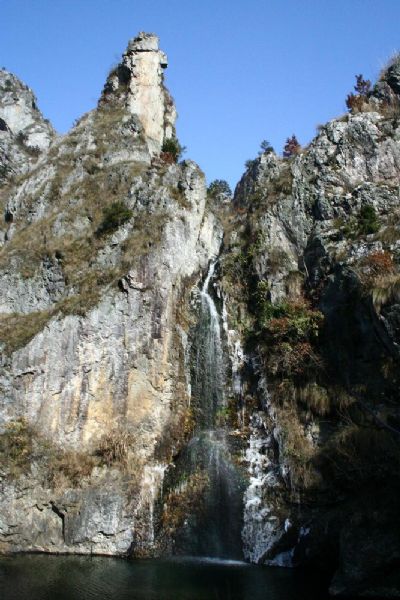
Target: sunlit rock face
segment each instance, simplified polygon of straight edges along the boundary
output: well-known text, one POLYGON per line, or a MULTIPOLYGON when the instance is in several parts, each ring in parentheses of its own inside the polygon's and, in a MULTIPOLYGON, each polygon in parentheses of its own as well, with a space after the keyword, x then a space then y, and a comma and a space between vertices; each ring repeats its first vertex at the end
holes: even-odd
MULTIPOLYGON (((27 172, 56 137, 55 132, 50 123, 44 119, 37 106, 36 99, 32 91, 15 76, 4 69, 0 69, 0 186, 15 177, 27 172)), ((0 246, 2 241, 2 236, 0 232, 0 246)))
POLYGON ((219 251, 223 231, 216 217, 206 207, 205 176, 191 160, 178 164, 163 161, 159 156, 164 137, 174 133, 175 108, 161 78, 166 62, 155 35, 141 34, 130 42, 115 75, 110 75, 98 108, 83 116, 67 135, 56 138, 37 110, 33 94, 12 75, 1 72, 0 135, 14 149, 10 169, 15 169, 2 188, 2 208, 0 268, 1 369, 0 420, 5 461, 1 463, 0 549, 115 554, 134 553, 148 555, 156 551, 155 506, 159 502, 164 474, 183 441, 190 400, 185 361, 190 291, 219 251), (18 166, 34 143, 41 147, 21 170, 18 166), (17 436, 23 445, 14 457, 10 444, 17 436))
POLYGON ((108 94, 117 95, 122 94, 129 112, 137 116, 143 128, 143 133, 151 154, 159 153, 161 149, 164 139, 172 137, 175 131, 176 110, 172 98, 163 83, 163 70, 167 68, 168 62, 166 55, 159 48, 159 41, 157 35, 142 33, 130 41, 121 63, 110 74, 106 84, 102 100, 107 101, 108 94))
POLYGON ((8 131, 15 136, 20 135, 20 141, 28 147, 43 150, 47 148, 54 137, 55 133, 49 122, 45 121, 41 113, 38 108, 36 99, 31 89, 26 86, 14 75, 3 69, 0 69, 0 119, 2 124, 0 130, 8 131))

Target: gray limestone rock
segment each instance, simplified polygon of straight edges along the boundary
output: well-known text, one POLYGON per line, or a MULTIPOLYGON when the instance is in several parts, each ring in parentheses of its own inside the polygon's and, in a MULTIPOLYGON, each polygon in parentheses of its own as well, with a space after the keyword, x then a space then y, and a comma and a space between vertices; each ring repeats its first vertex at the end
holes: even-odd
MULTIPOLYGON (((234 191, 234 228, 226 235, 222 259, 223 287, 229 336, 248 348, 240 378, 241 404, 250 396, 251 407, 249 414, 250 439, 247 455, 250 482, 245 493, 243 540, 245 556, 254 562, 284 566, 307 564, 326 566, 339 559, 341 566, 334 578, 331 591, 338 595, 398 597, 398 580, 394 572, 400 545, 390 533, 391 525, 397 532, 398 522, 389 509, 397 497, 399 448, 395 433, 381 433, 382 422, 400 429, 397 380, 399 332, 398 322, 400 158, 396 59, 373 90, 374 98, 361 112, 345 115, 322 126, 315 139, 295 156, 281 159, 267 152, 252 161, 234 191), (296 314, 305 319, 308 307, 322 312, 324 323, 313 346, 323 365, 294 376, 290 370, 301 343, 310 343, 310 338, 292 335, 298 325, 296 314), (340 404, 346 398, 353 408, 347 408, 357 453, 361 453, 363 428, 381 438, 375 451, 369 449, 353 468, 351 452, 342 441, 349 465, 344 465, 332 484, 332 464, 340 454, 335 445, 343 432, 351 434, 340 404), (380 518, 376 520, 372 499, 375 494, 379 501, 380 518), (388 463, 383 444, 393 449, 393 463, 388 463), (357 522, 374 523, 368 534, 357 522), (362 484, 356 482, 355 469, 360 469, 362 484), (378 474, 387 467, 391 471, 387 478, 378 474), (394 371, 384 371, 393 360, 394 371), (385 583, 384 572, 392 573, 385 583)), ((232 365, 237 360, 232 346, 232 365)))
POLYGON ((150 554, 156 550, 153 516, 163 477, 183 435, 181 427, 189 410, 189 385, 185 365, 190 289, 219 251, 223 233, 218 219, 206 207, 205 178, 195 163, 169 164, 158 157, 164 139, 174 133, 175 108, 161 78, 167 60, 158 47, 158 37, 141 33, 129 45, 120 66, 109 77, 98 108, 82 118, 67 135, 53 140, 53 130, 41 119, 32 92, 11 75, 1 71, 0 86, 5 87, 0 101, 1 139, 16 147, 10 164, 18 175, 7 189, 2 239, 0 317, 8 332, 1 344, 0 428, 6 440, 10 428, 21 422, 38 438, 36 444, 48 444, 54 454, 33 461, 22 475, 11 472, 12 458, 3 465, 0 511, 0 546, 3 551, 35 551, 124 554, 130 551, 150 554), (45 472, 62 452, 72 465, 86 457, 95 463, 80 481, 47 482, 45 472), (128 438, 129 467, 119 463, 96 467, 103 442, 128 438), (107 208, 119 202, 129 211, 124 221, 101 233, 107 208), (36 143, 43 150, 36 163, 24 171, 19 166, 27 146, 36 143), (175 426, 175 441, 167 439, 169 458, 155 455, 160 443, 175 426), (22 147, 14 140, 23 133, 22 147))

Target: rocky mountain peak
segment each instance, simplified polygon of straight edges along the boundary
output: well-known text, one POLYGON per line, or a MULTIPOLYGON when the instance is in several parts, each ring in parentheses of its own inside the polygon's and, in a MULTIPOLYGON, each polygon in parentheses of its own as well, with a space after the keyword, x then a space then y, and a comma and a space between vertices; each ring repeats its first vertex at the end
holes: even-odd
POLYGON ((193 162, 167 152, 163 142, 174 136, 175 106, 162 80, 167 61, 155 35, 143 32, 129 42, 119 64, 111 70, 97 108, 83 115, 66 135, 58 137, 42 155, 37 141, 54 133, 37 108, 32 91, 7 71, 0 71, 0 203, 0 235, 0 553, 28 551, 145 556, 200 553, 235 558, 238 545, 247 560, 261 564, 336 569, 330 592, 347 597, 398 598, 400 421, 398 376, 400 363, 400 58, 393 58, 374 86, 360 74, 346 101, 348 112, 318 128, 316 137, 302 149, 292 136, 281 157, 264 141, 256 158, 248 162, 233 199, 218 179, 206 190, 204 174, 193 162))
POLYGON ((395 93, 400 94, 400 55, 397 55, 391 63, 386 72, 386 79, 388 83, 392 89, 395 93))
POLYGON ((39 155, 47 150, 56 135, 50 123, 44 118, 37 105, 36 98, 31 89, 20 81, 16 76, 4 69, 0 69, 0 185, 7 182, 13 177, 27 172, 36 161, 39 155))
POLYGON ((382 71, 380 76, 372 91, 372 96, 390 105, 397 105, 399 101, 400 89, 400 54, 396 54, 390 61, 386 68, 382 71))
POLYGON ((163 71, 168 65, 167 56, 160 50, 158 37, 154 34, 141 32, 134 38, 130 40, 120 63, 109 73, 100 101, 100 106, 112 102, 123 105, 132 114, 137 116, 143 129, 143 135, 147 142, 151 155, 159 154, 164 140, 174 135, 175 130, 176 110, 172 99, 163 82, 163 71))
MULTIPOLYGON (((159 52, 159 37, 153 33, 139 32, 137 36, 129 41, 127 49, 127 52, 159 52)), ((167 61, 164 65, 167 66, 167 61)))
POLYGON ((40 150, 47 149, 55 134, 51 125, 43 116, 38 107, 35 95, 30 88, 21 82, 16 76, 4 69, 0 69, 0 130, 7 131, 15 136, 19 136, 19 140, 28 148, 36 148, 40 150))

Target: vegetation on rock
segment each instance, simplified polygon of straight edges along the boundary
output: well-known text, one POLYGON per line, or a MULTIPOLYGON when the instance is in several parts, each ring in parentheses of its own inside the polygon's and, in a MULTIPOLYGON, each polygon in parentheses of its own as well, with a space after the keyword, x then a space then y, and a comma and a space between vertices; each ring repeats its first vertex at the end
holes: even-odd
POLYGON ((23 475, 28 475, 33 467, 40 471, 42 479, 42 484, 55 488, 59 488, 66 485, 81 486, 85 477, 89 477, 96 463, 92 456, 85 453, 64 450, 55 445, 48 439, 41 435, 24 419, 20 418, 7 424, 4 431, 0 436, 0 467, 4 474, 13 480, 23 475))
POLYGON ((361 209, 358 217, 359 221, 359 229, 360 233, 366 235, 378 232, 380 226, 377 214, 375 208, 371 205, 364 205, 361 209))
POLYGON ((283 153, 284 158, 289 158, 300 153, 301 147, 295 135, 294 134, 289 138, 287 138, 287 139, 284 146, 283 153))
POLYGON ((265 368, 271 375, 283 377, 298 377, 308 375, 322 368, 322 360, 316 348, 318 337, 323 321, 323 316, 320 311, 312 309, 308 302, 303 299, 275 304, 266 301, 259 301, 257 318, 260 329, 257 337, 265 363, 265 368))
POLYGON ((356 94, 352 93, 348 94, 346 101, 346 105, 348 109, 352 112, 361 112, 368 101, 368 97, 370 93, 371 87, 371 80, 365 80, 361 74, 356 76, 356 83, 354 87, 356 94))
POLYGON ((267 153, 274 152, 274 148, 273 147, 270 143, 269 141, 264 139, 260 144, 260 153, 267 153))
POLYGON ((161 151, 161 155, 163 159, 167 162, 171 161, 175 163, 179 161, 186 150, 186 147, 181 145, 179 141, 176 137, 172 137, 164 140, 161 151))
POLYGON ((121 201, 116 201, 103 209, 103 218, 96 232, 98 236, 110 233, 114 231, 129 221, 133 217, 133 212, 121 201))
POLYGON ((217 179, 211 182, 208 187, 207 190, 208 195, 215 198, 221 195, 227 198, 232 198, 232 192, 227 180, 217 179))

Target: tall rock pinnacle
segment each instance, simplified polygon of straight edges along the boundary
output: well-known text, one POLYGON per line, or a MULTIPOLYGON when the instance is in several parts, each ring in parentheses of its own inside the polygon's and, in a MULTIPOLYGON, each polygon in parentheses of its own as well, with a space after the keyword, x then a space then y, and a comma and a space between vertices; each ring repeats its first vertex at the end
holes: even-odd
POLYGON ((143 128, 143 134, 147 142, 151 154, 155 154, 160 152, 164 139, 171 137, 174 133, 174 128, 176 117, 176 111, 173 100, 163 83, 163 70, 168 66, 167 57, 159 48, 159 40, 157 35, 141 32, 133 39, 129 41, 127 49, 123 55, 122 61, 109 75, 101 99, 101 103, 108 102, 112 99, 122 101, 129 112, 137 116, 143 128))

